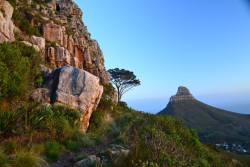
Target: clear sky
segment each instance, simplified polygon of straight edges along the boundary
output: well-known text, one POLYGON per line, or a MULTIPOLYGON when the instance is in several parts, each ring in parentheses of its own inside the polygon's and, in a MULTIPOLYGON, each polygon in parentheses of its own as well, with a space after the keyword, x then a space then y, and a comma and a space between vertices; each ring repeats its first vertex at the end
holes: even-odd
POLYGON ((141 86, 128 93, 124 98, 130 105, 138 109, 150 112, 156 112, 165 107, 168 102, 170 96, 176 93, 177 87, 181 85, 187 86, 195 96, 207 103, 238 112, 250 113, 250 5, 247 5, 246 0, 77 0, 78 5, 81 7, 84 13, 83 19, 92 37, 98 41, 103 51, 105 58, 105 62, 107 69, 116 67, 128 69, 134 71, 142 82, 141 86))

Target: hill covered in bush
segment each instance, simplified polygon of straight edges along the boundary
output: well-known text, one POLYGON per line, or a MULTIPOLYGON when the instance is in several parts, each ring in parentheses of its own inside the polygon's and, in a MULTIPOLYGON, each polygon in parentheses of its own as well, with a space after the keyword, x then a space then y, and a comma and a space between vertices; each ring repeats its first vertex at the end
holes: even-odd
POLYGON ((104 65, 103 55, 97 42, 91 38, 82 20, 82 12, 72 0, 33 0, 29 1, 23 0, 12 0, 8 2, 4 0, 0 2, 0 32, 0 159, 0 167, 68 167, 72 166, 79 167, 91 166, 114 167, 196 167, 243 167, 247 166, 245 159, 241 159, 201 144, 195 132, 186 128, 178 121, 172 118, 152 115, 136 111, 130 108, 124 102, 116 103, 113 99, 114 88, 110 84, 104 65), (35 91, 38 95, 35 101, 31 96, 35 91), (86 125, 86 134, 81 128, 82 124, 86 125), (98 87, 98 91, 94 90, 98 87))

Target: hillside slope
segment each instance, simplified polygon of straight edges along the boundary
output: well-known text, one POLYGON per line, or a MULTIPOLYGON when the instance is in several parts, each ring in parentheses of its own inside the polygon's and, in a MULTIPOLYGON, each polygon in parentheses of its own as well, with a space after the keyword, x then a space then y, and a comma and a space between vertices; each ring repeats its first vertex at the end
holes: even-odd
POLYGON ((193 129, 197 130, 202 141, 208 143, 216 144, 223 143, 248 144, 250 137, 250 116, 231 112, 207 105, 195 99, 187 89, 183 87, 180 87, 177 93, 177 95, 172 97, 166 108, 161 111, 158 115, 168 115, 173 116, 178 119, 184 122, 184 124, 193 129))
POLYGON ((0 167, 94 167, 177 167, 197 166, 208 167, 246 167, 247 163, 217 150, 203 145, 199 140, 195 132, 185 127, 178 121, 172 118, 152 115, 138 112, 130 108, 124 102, 116 103, 113 96, 115 91, 111 84, 104 66, 104 59, 100 48, 97 42, 91 38, 82 20, 82 12, 73 0, 0 0, 0 167))

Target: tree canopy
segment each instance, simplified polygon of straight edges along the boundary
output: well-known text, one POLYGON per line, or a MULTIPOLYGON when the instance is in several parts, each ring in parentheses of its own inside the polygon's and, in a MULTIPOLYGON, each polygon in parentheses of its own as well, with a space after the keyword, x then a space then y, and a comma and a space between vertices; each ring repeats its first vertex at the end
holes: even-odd
POLYGON ((111 81, 114 85, 117 90, 118 94, 118 101, 121 101, 122 96, 127 92, 133 88, 140 85, 141 83, 139 79, 137 79, 136 75, 131 71, 123 69, 115 68, 116 69, 111 69, 107 71, 109 72, 111 79, 111 81))

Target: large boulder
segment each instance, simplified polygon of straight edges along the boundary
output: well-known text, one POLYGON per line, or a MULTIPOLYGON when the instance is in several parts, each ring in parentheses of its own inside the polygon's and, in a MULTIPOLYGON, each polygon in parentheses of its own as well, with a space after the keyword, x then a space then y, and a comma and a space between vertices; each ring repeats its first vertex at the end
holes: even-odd
POLYGON ((81 131, 86 132, 89 125, 89 121, 93 111, 95 110, 102 96, 103 90, 103 86, 101 86, 99 82, 99 78, 93 75, 88 72, 81 69, 70 66, 64 66, 55 70, 47 77, 44 85, 44 89, 40 89, 34 92, 32 98, 37 101, 46 102, 50 98, 50 103, 55 104, 53 103, 63 104, 72 107, 72 108, 80 110, 82 114, 81 119, 81 131), (48 91, 44 90, 47 89, 48 91))
POLYGON ((15 40, 14 33, 14 27, 15 27, 11 19, 12 18, 13 10, 14 10, 12 6, 10 5, 8 1, 2 0, 0 0, 0 43, 7 42, 11 42, 15 40))

